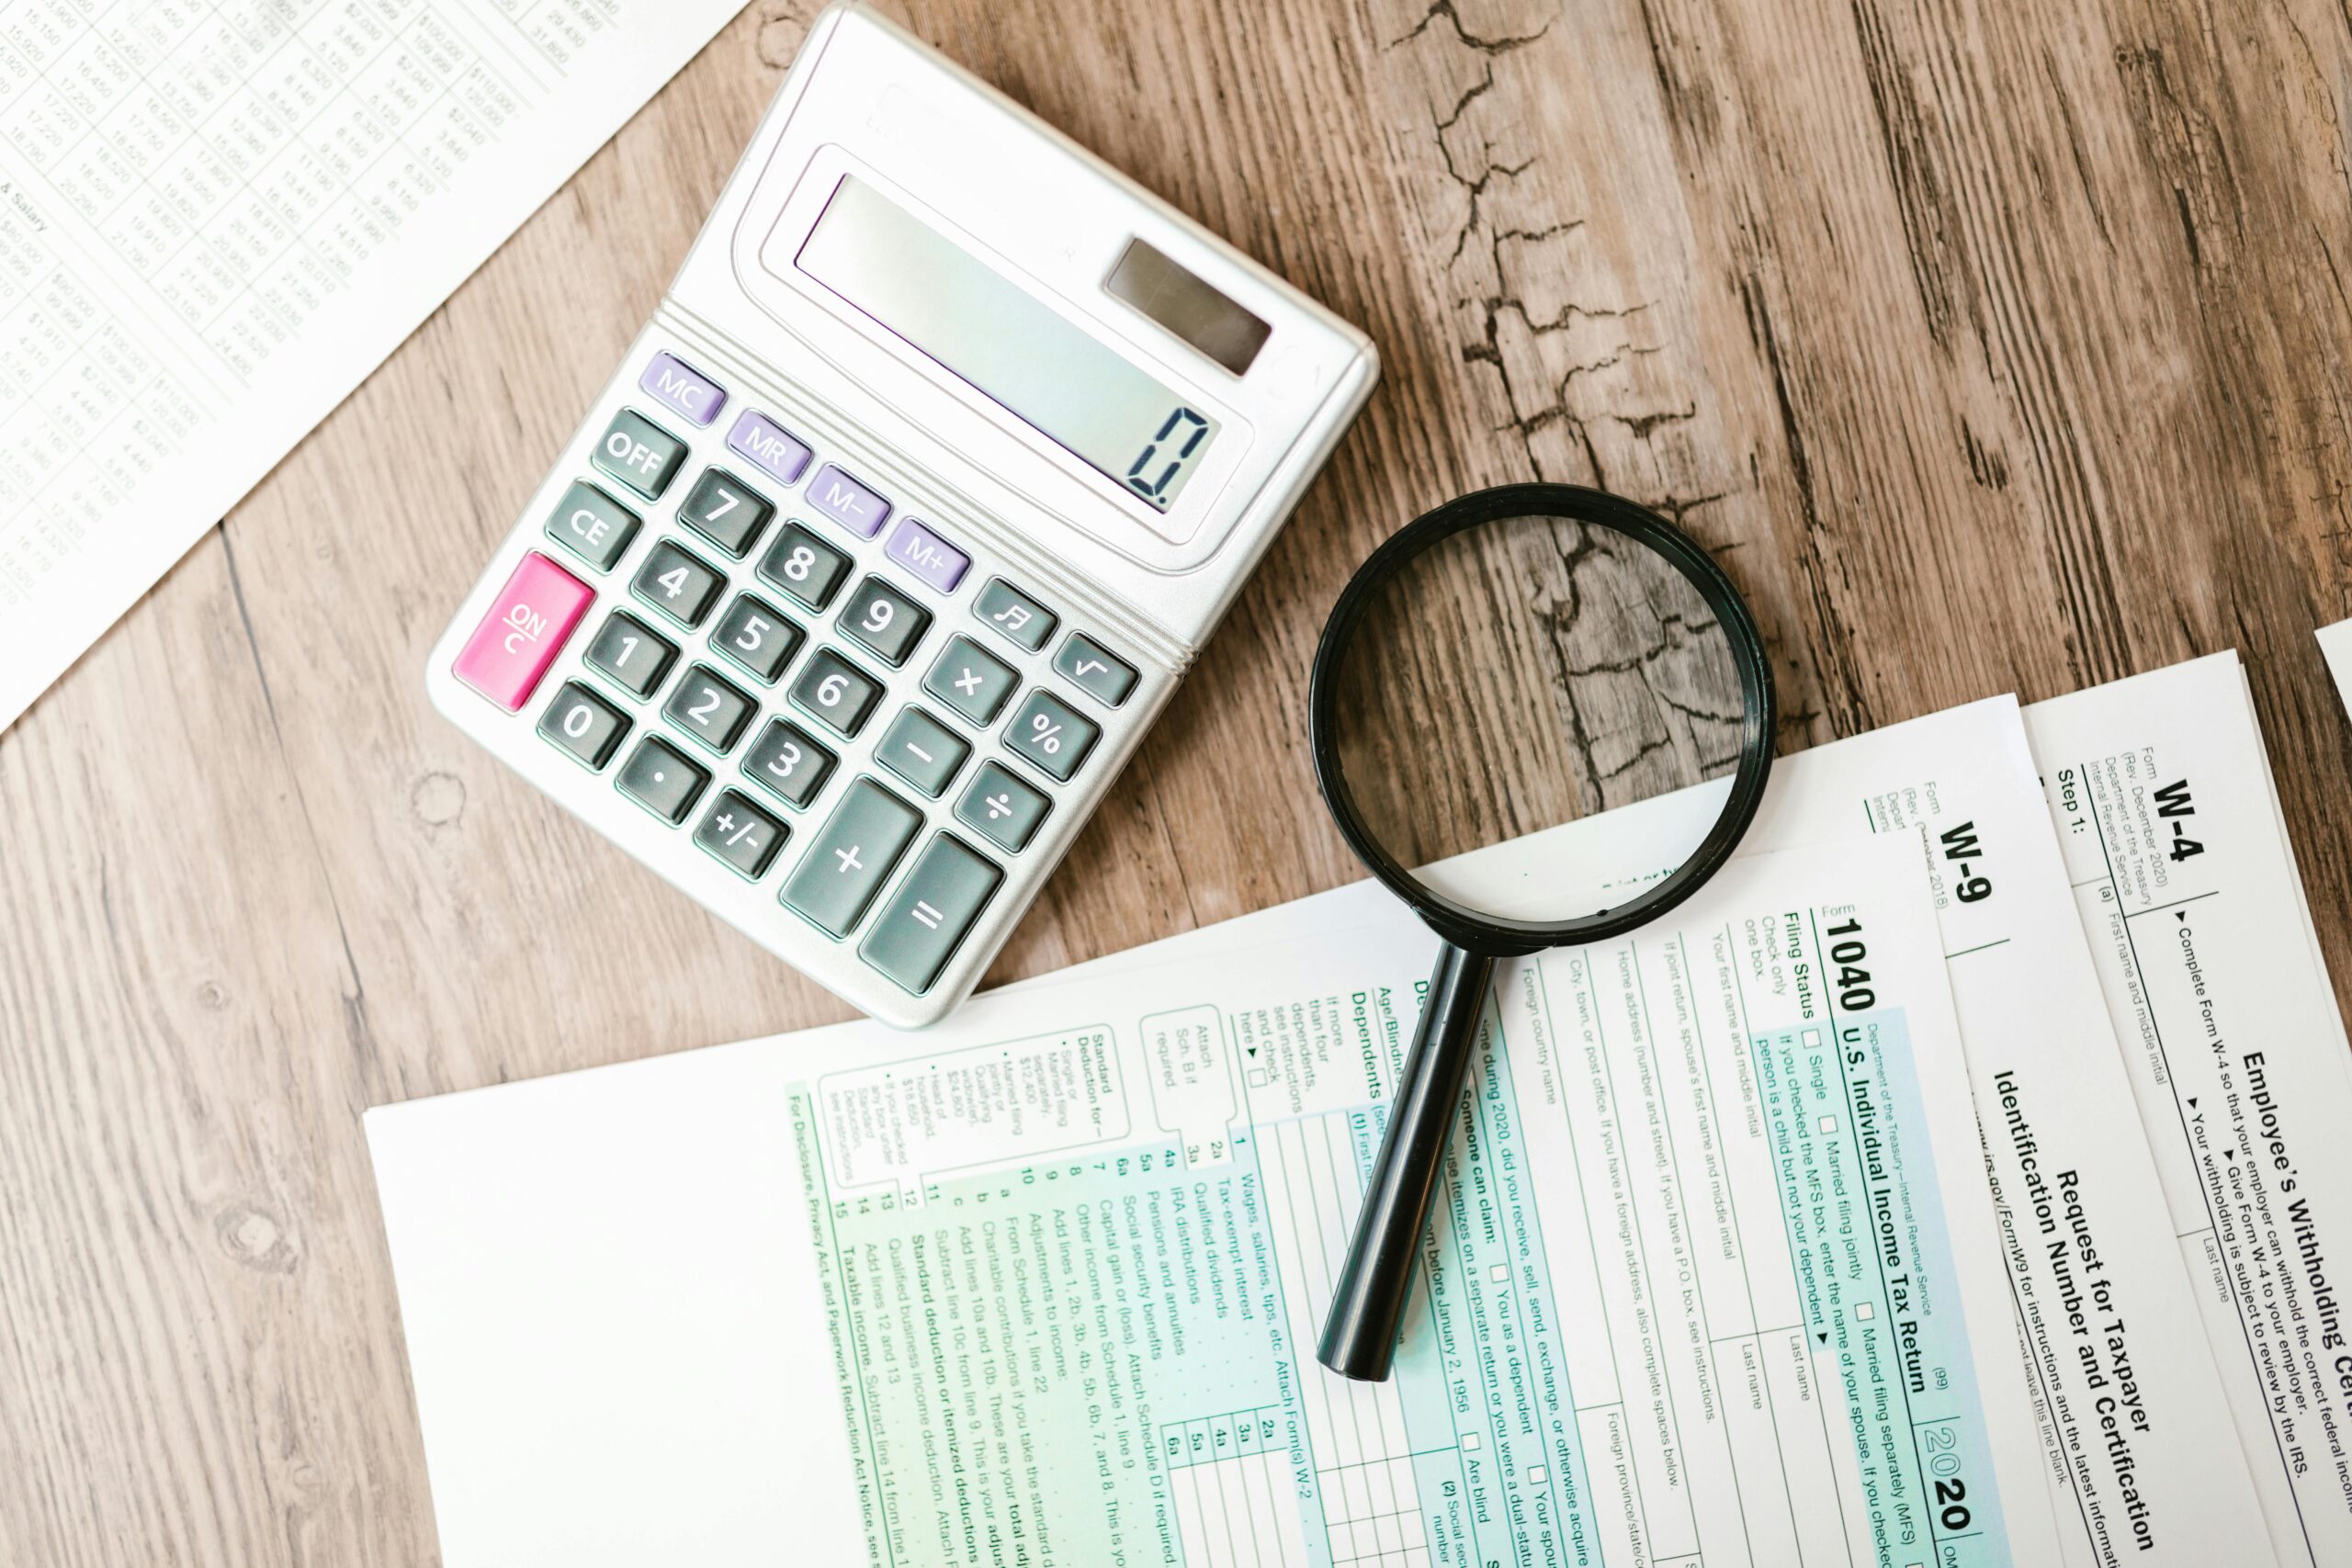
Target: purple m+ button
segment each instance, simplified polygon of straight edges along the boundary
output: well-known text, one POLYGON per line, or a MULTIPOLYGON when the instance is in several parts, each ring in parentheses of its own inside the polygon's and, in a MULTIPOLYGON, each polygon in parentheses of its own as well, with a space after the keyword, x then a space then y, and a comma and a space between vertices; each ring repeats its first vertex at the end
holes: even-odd
POLYGON ((892 559, 939 592, 952 592, 958 585, 969 564, 968 557, 910 517, 900 520, 888 541, 888 553, 892 559))

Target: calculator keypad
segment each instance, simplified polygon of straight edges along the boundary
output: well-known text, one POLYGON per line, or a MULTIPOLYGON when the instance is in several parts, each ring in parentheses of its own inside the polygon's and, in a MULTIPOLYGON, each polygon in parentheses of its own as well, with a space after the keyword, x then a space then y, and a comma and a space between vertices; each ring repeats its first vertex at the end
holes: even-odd
POLYGON ((730 750, 757 710, 753 700, 704 665, 695 664, 679 683, 663 707, 663 716, 719 756, 730 750))
POLYGON ((805 638, 800 627, 756 596, 740 593, 708 637, 711 647, 762 682, 773 685, 805 638))
POLYGON ((893 668, 902 665, 930 623, 930 613, 879 577, 870 576, 860 581, 837 620, 840 630, 893 668))
POLYGON ((756 541, 775 509, 770 502, 720 468, 707 469, 678 508, 679 520, 729 556, 740 559, 756 541))
POLYGON ((1015 671, 960 634, 950 640, 925 680, 925 689, 966 719, 984 728, 991 724, 1019 682, 1015 671))
POLYGON ((611 415, 538 533, 554 543, 526 556, 458 659, 457 675, 510 711, 521 711, 592 606, 600 615, 575 672, 528 718, 541 738, 616 790, 710 859, 834 940, 911 996, 931 994, 997 902, 1012 867, 1054 821, 1057 785, 1072 780, 1104 738, 1099 712, 1125 705, 1142 683, 1136 666, 1006 576, 987 575, 961 611, 954 602, 974 563, 964 547, 754 408, 733 409, 725 389, 673 356, 656 355, 629 395, 656 418, 626 407, 611 415), (751 568, 731 584, 726 562, 751 568))
POLYGON ((673 825, 683 822, 710 778, 707 771, 687 758, 675 746, 658 736, 649 735, 640 740, 620 770, 617 787, 648 810, 673 825))
POLYGON ((860 734, 881 696, 882 685, 830 649, 821 649, 813 656, 790 691, 793 703, 848 739, 860 734))
POLYGON ((720 573, 673 543, 664 539, 649 555, 631 583, 634 594, 687 630, 697 628, 708 615, 727 581, 720 573))
POLYGON ((832 936, 846 936, 857 924, 922 825, 922 815, 873 780, 860 778, 849 789, 783 886, 782 902, 832 936))
POLYGON ((760 562, 756 571, 763 581, 791 597, 811 612, 821 612, 831 603, 851 570, 851 558, 797 523, 783 528, 760 562))
POLYGON ((678 648, 627 611, 616 610, 608 616, 583 656, 587 664, 636 697, 644 698, 657 691, 677 658, 678 648))
POLYGON ((633 411, 626 409, 616 416, 592 454, 592 461, 599 470, 650 502, 661 499, 683 465, 687 452, 686 444, 633 411))
POLYGON ((796 809, 804 809, 819 795, 837 763, 834 752, 788 719, 772 719, 742 762, 744 774, 796 809))

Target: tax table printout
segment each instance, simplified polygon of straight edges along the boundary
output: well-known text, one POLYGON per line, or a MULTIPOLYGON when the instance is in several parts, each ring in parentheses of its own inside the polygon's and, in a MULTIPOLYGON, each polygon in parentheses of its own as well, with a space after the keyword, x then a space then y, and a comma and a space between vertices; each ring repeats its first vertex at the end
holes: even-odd
POLYGON ((2241 666, 2223 653, 2028 707, 2025 717, 2083 919, 2124 1048, 2123 1058, 2181 1248, 2281 1562, 2326 1568, 2352 1562, 2352 1317, 2343 1280, 2352 1266, 2352 1062, 2331 983, 2320 960, 2241 666))
MULTIPOLYGON (((2132 1095, 2014 698, 2002 696, 1781 758, 1745 848, 1812 846, 1852 832, 1901 833, 1917 841, 1935 905, 2007 1257, 2018 1337, 2029 1370, 2061 1541, 2070 1563, 2253 1567, 2276 1561, 2255 1521, 2261 1512, 2244 1453, 2227 1436, 2231 1415, 2145 1139, 2118 1111, 2132 1095)), ((1656 847, 1693 842, 1722 798, 1718 784, 1539 833, 1512 846, 1521 881, 1551 891, 1592 876, 1602 861, 1655 874, 1656 847)), ((1324 922, 1367 919, 1385 893, 1365 883, 1098 960, 1080 972, 1130 970, 1182 956, 1291 940, 1324 922)), ((1497 871, 1487 850, 1436 869, 1441 879, 1457 864, 1491 897, 1497 871)))
MULTIPOLYGON (((0 728, 1 731, 356 385, 741 7, 741 0, 0 0, 0 728)), ((349 519, 309 521, 323 534, 349 519)))
POLYGON ((1667 919, 1623 940, 1500 967, 1394 1380, 1351 1384, 1319 1369, 1311 1352, 1432 945, 1399 909, 1274 947, 983 997, 919 1037, 865 1022, 377 1111, 368 1119, 447 1561, 450 1565, 771 1562, 780 1543, 823 1562, 1253 1564, 2055 1564, 2060 1562, 1933 912, 1914 841, 1892 835, 1815 852, 1744 856, 1667 919))

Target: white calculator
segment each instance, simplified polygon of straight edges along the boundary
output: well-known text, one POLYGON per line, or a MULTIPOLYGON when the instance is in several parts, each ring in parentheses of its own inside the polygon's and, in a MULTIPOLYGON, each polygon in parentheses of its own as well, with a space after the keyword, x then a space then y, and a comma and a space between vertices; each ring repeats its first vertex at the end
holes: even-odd
POLYGON ((427 676, 435 704, 469 736, 680 889, 868 1013, 904 1027, 933 1021, 967 996, 1081 827, 1371 389, 1378 361, 1366 337, 863 6, 823 12, 667 297, 436 646, 427 676))

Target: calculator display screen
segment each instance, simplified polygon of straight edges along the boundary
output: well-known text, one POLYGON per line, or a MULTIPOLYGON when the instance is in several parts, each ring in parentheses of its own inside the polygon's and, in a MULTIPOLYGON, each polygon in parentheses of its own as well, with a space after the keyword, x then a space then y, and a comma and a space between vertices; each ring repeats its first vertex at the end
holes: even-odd
POLYGON ((1160 512, 1170 508, 1216 438, 1220 423, 879 191, 852 175, 843 177, 797 254, 797 267, 860 310, 1160 512))

